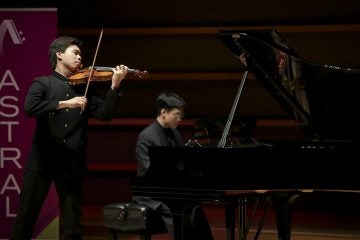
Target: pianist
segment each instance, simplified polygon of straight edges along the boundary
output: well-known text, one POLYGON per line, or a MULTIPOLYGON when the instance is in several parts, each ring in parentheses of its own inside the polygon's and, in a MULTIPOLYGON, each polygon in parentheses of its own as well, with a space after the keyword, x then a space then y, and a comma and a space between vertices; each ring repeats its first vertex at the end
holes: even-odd
MULTIPOLYGON (((156 119, 139 134, 136 147, 136 155, 138 167, 138 177, 144 176, 147 172, 150 165, 150 161, 148 153, 148 146, 185 146, 181 135, 177 128, 184 115, 184 111, 185 101, 175 93, 163 92, 157 97, 156 104, 156 119)), ((184 229, 183 235, 184 239, 196 239, 211 240, 213 239, 210 227, 202 208, 198 205, 191 207, 185 212, 184 229)), ((159 224, 164 224, 173 239, 174 239, 173 223, 169 207, 164 203, 145 197, 134 196, 134 201, 148 206, 155 214, 159 216, 159 224)))

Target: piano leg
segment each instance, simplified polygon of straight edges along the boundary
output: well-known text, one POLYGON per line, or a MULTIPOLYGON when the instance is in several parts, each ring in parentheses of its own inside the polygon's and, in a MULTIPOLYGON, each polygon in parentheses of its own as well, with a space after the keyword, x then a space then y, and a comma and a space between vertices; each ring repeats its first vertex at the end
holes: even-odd
POLYGON ((300 195, 299 193, 288 193, 290 194, 279 195, 275 195, 271 197, 271 199, 275 206, 278 236, 278 240, 290 240, 291 234, 291 223, 292 205, 294 202, 300 195))
POLYGON ((226 234, 226 239, 229 240, 234 240, 235 238, 235 218, 236 204, 231 204, 231 203, 225 205, 225 216, 226 234))
POLYGON ((238 214, 238 238, 239 240, 243 240, 246 239, 247 217, 246 218, 247 212, 247 200, 244 196, 244 198, 239 198, 238 214))
POLYGON ((172 214, 174 226, 174 233, 173 240, 183 240, 183 229, 184 225, 183 223, 184 217, 183 213, 175 213, 173 212, 172 214))

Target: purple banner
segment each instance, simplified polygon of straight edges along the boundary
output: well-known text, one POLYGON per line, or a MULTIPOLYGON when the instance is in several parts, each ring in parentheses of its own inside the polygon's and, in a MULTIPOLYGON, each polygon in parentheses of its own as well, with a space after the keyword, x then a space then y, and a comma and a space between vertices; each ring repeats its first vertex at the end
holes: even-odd
MULTIPOLYGON (((48 60, 48 48, 51 42, 57 35, 57 9, 53 8, 15 8, 13 9, 0 9, 0 221, 1 225, 0 230, 0 239, 8 239, 16 214, 19 202, 19 197, 25 163, 30 149, 35 123, 35 119, 26 117, 23 110, 25 96, 30 85, 34 77, 49 74, 51 70, 48 60)), ((58 216, 58 205, 55 191, 52 189, 38 221, 35 235, 40 233, 58 216)))

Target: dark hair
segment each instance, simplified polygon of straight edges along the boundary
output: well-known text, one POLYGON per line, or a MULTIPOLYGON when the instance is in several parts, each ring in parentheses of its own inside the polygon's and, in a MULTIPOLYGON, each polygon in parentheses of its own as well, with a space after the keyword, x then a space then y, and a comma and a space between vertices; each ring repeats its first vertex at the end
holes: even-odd
POLYGON ((72 45, 77 45, 80 49, 82 45, 82 44, 80 40, 76 38, 67 36, 61 36, 52 41, 52 42, 50 45, 48 53, 49 62, 52 69, 55 69, 57 61, 57 58, 56 53, 59 52, 65 52, 65 51, 68 47, 72 45))
POLYGON ((171 110, 176 108, 179 109, 184 110, 185 105, 186 103, 181 97, 174 93, 168 92, 161 92, 157 98, 156 103, 156 114, 159 115, 160 115, 161 109, 171 110))

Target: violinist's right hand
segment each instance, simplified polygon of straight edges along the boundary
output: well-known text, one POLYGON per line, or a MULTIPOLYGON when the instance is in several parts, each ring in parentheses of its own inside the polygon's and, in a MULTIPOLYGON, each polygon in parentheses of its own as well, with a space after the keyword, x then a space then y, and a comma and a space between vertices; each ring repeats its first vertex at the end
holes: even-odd
POLYGON ((81 108, 81 109, 83 112, 86 106, 87 101, 86 97, 82 97, 78 96, 68 100, 60 101, 59 100, 59 104, 57 108, 57 109, 68 108, 81 108))

